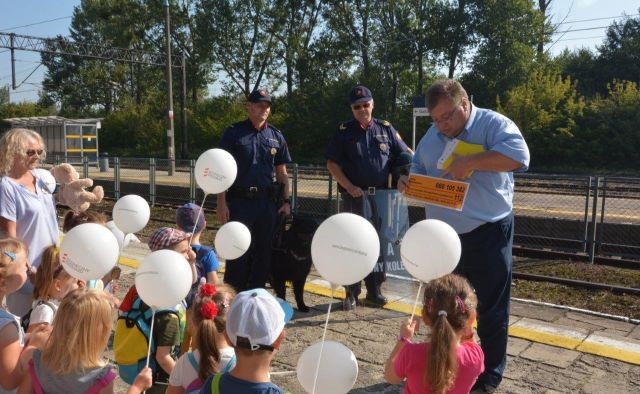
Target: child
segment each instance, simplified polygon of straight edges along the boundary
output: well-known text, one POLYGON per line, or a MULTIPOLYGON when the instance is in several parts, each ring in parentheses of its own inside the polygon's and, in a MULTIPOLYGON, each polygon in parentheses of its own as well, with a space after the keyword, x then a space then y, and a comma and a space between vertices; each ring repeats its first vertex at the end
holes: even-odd
POLYGON ((406 379, 405 393, 469 393, 477 378, 484 369, 484 356, 480 347, 473 338, 472 325, 476 317, 477 299, 466 279, 451 273, 441 278, 433 280, 425 285, 422 321, 430 327, 431 341, 424 343, 411 343, 410 339, 418 329, 418 319, 401 323, 400 336, 385 365, 385 378, 389 383, 397 384, 406 379))
POLYGON ((235 352, 226 339, 224 335, 226 324, 226 316, 235 293, 232 287, 220 284, 217 288, 210 284, 203 284, 200 289, 192 307, 191 324, 187 326, 192 332, 196 349, 192 352, 182 355, 178 360, 171 374, 167 394, 176 394, 191 393, 200 390, 207 377, 217 372, 227 372, 235 366, 235 352))
MULTIPOLYGON (((196 285, 200 284, 200 278, 204 277, 207 283, 216 284, 218 281, 217 271, 219 268, 219 263, 215 252, 210 248, 200 244, 200 237, 207 226, 203 211, 200 206, 192 203, 187 203, 177 209, 176 216, 176 223, 178 228, 183 231, 189 233, 194 233, 191 241, 191 245, 197 257, 196 261, 198 273, 198 278, 196 285)), ((197 293, 197 285, 193 293, 197 293)))
POLYGON ((70 210, 65 213, 63 220, 62 228, 64 233, 66 233, 75 227, 81 224, 90 223, 95 223, 99 224, 106 225, 107 219, 105 215, 101 212, 87 211, 77 213, 72 210, 70 210))
MULTIPOLYGON (((0 392, 13 392, 18 386, 26 370, 27 362, 34 348, 42 346, 48 337, 49 331, 45 330, 26 336, 21 326, 19 318, 8 311, 6 305, 1 305, 0 310, 0 392), (24 346, 27 341, 28 346, 24 346)), ((29 265, 27 257, 28 251, 26 246, 19 240, 10 238, 0 240, 0 300, 19 289, 26 282, 29 265)))
MULTIPOLYGON (((110 335, 113 323, 111 307, 107 296, 104 292, 93 289, 80 288, 72 291, 62 300, 54 321, 50 339, 42 350, 34 350, 29 363, 29 374, 24 377, 20 386, 20 393, 65 392, 72 390, 77 393, 96 393, 105 394, 114 392, 113 381, 116 375, 112 367, 103 357, 110 335)), ((150 371, 142 371, 129 390, 128 394, 139 393, 150 385, 150 371)))
POLYGON ((227 373, 220 373, 208 378, 201 392, 240 393, 259 393, 284 394, 283 390, 270 381, 269 370, 271 362, 284 337, 285 313, 278 300, 264 289, 254 289, 238 293, 235 298, 228 313, 225 335, 230 344, 234 347, 237 360, 234 369, 227 373), (212 390, 212 386, 219 390, 212 390))
MULTIPOLYGON (((189 293, 185 299, 187 307, 187 326, 189 328, 192 302, 198 290, 198 286, 204 282, 214 284, 218 282, 217 272, 219 265, 215 252, 210 248, 200 244, 200 236, 206 227, 206 223, 203 210, 198 205, 191 203, 187 203, 177 209, 176 216, 176 224, 179 229, 188 233, 194 233, 191 242, 191 247, 196 255, 196 280, 189 293)), ((181 345, 180 354, 188 352, 191 346, 191 330, 187 328, 185 332, 184 339, 181 345)))
POLYGON ((80 280, 71 276, 64 270, 62 265, 59 260, 59 254, 55 245, 51 245, 44 251, 41 262, 35 277, 34 292, 34 301, 30 312, 27 332, 32 332, 42 325, 50 325, 53 320, 61 300, 62 300, 67 293, 79 287, 80 280))
MULTIPOLYGON (((185 311, 182 303, 169 313, 157 312, 154 320, 153 341, 155 345, 155 358, 158 367, 154 375, 154 384, 148 393, 164 393, 170 375, 173 370, 184 330, 185 311)), ((192 280, 195 281, 195 254, 189 246, 188 242, 191 235, 175 228, 161 227, 152 234, 148 242, 151 252, 163 249, 170 249, 182 254, 189 263, 192 270, 192 280)), ((123 312, 131 311, 138 298, 137 291, 134 284, 130 289, 122 301, 119 309, 123 312)), ((141 301, 141 309, 148 310, 149 306, 141 301)), ((118 342, 117 335, 114 340, 114 348, 118 342)), ((126 352, 128 348, 121 351, 126 352)))
MULTIPOLYGON (((94 223, 106 226, 107 218, 103 213, 92 211, 85 211, 77 213, 72 210, 68 210, 64 216, 62 227, 64 233, 66 233, 77 226, 86 223, 94 223)), ((117 289, 117 285, 114 285, 113 281, 120 278, 121 270, 117 265, 101 279, 97 280, 93 283, 93 288, 103 289, 109 294, 111 304, 117 308, 120 302, 115 296, 115 292, 117 289)))

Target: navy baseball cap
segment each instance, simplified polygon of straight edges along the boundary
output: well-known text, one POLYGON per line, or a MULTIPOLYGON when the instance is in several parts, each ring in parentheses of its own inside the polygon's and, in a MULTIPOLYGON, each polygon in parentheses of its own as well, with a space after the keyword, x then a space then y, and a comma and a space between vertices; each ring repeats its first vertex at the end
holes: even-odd
POLYGON ((254 103, 263 102, 267 102, 271 103, 272 101, 271 97, 269 93, 266 89, 262 88, 261 88, 253 91, 252 91, 248 97, 248 101, 254 103))
POLYGON ((372 94, 370 90, 366 87, 362 85, 356 85, 351 91, 349 95, 350 104, 354 104, 362 102, 365 102, 373 100, 372 94))

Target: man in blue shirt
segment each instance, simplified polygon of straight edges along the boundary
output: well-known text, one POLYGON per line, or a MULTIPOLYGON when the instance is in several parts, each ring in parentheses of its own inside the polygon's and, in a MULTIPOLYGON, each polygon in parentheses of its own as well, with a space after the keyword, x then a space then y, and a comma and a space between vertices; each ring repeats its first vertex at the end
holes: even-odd
MULTIPOLYGON (((501 114, 472 105, 463 87, 456 80, 441 80, 435 82, 427 91, 428 106, 433 124, 419 143, 412 164, 411 173, 466 181, 470 183, 462 212, 434 205, 426 205, 426 218, 442 220, 452 226, 459 235, 462 247, 462 254, 455 272, 467 277, 475 289, 478 299, 478 333, 485 356, 485 369, 472 389, 472 393, 492 393, 501 381, 506 362, 512 267, 513 221, 512 204, 514 188, 513 171, 527 171, 529 164, 529 149, 516 124, 501 114), (483 145, 484 151, 473 155, 456 157, 446 170, 438 170, 437 163, 447 143, 455 138, 469 143, 483 145)), ((398 189, 402 191, 406 188, 408 178, 404 177, 399 183, 398 189)))
MULTIPOLYGON (((326 150, 327 167, 338 183, 344 205, 344 211, 358 214, 373 222, 374 226, 378 229, 375 199, 376 190, 389 188, 389 176, 393 161, 404 152, 410 151, 398 133, 388 121, 372 118, 374 103, 371 92, 366 86, 358 85, 351 90, 349 98, 354 119, 341 124, 326 150)), ((376 268, 364 279, 367 290, 366 301, 375 306, 383 306, 388 301, 381 293, 380 287, 385 278, 384 264, 376 264, 376 268)), ((345 286, 346 294, 342 309, 349 310, 354 308, 361 290, 361 283, 345 286)))
POLYGON ((230 220, 242 222, 251 232, 251 246, 247 253, 238 259, 226 262, 224 280, 239 292, 247 289, 264 287, 270 271, 271 245, 277 214, 290 215, 289 183, 286 165, 291 159, 285 139, 281 132, 267 122, 271 107, 271 97, 265 89, 258 89, 251 93, 246 104, 248 119, 234 124, 225 130, 219 146, 233 155, 238 167, 237 177, 230 189, 217 195, 216 215, 219 222, 223 224, 230 220))

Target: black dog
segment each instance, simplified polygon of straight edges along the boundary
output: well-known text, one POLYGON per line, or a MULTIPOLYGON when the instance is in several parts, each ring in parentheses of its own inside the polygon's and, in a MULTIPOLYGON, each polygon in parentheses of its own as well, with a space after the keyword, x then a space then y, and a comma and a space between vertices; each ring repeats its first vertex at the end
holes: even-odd
POLYGON ((292 218, 280 218, 279 230, 274 240, 274 248, 271 263, 271 284, 278 297, 284 299, 286 294, 286 281, 292 281, 297 308, 301 312, 308 312, 309 308, 305 305, 303 297, 305 282, 312 266, 311 251, 311 242, 314 234, 319 225, 317 220, 308 216, 296 216, 292 218))

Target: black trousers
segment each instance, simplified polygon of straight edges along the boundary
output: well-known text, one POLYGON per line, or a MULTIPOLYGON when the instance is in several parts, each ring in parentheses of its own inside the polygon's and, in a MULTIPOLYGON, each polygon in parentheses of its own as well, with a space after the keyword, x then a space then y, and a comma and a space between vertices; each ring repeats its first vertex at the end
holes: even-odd
MULTIPOLYGON (((341 212, 349 212, 363 217, 372 223, 377 232, 380 230, 381 219, 375 199, 375 196, 367 194, 366 189, 362 197, 355 198, 347 193, 342 193, 343 206, 341 212)), ((386 270, 384 262, 381 258, 381 254, 379 254, 378 261, 374 267, 374 270, 364 278, 365 285, 368 293, 378 294, 380 291, 380 287, 386 278, 386 270)), ((348 296, 351 295, 357 298, 361 292, 361 281, 344 287, 348 296)))

